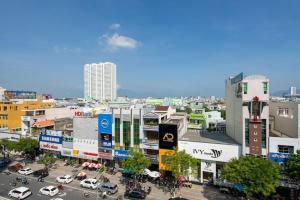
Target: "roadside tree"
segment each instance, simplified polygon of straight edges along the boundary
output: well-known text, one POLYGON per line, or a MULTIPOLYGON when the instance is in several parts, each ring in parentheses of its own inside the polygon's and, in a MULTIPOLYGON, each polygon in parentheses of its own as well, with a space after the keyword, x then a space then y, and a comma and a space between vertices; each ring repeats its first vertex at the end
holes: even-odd
POLYGON ((286 164, 286 171, 288 176, 292 179, 296 181, 297 181, 300 187, 300 150, 298 150, 296 154, 292 154, 290 155, 286 164))
POLYGON ((54 155, 49 153, 45 153, 38 161, 39 164, 44 164, 46 168, 47 167, 55 163, 57 159, 58 158, 54 157, 54 155))
POLYGON ((265 197, 269 196, 270 194, 274 192, 278 184, 280 175, 279 167, 271 161, 262 158, 251 156, 245 156, 238 159, 234 159, 229 162, 225 164, 224 168, 221 174, 221 179, 231 182, 231 183, 241 185, 243 191, 248 197, 252 197, 257 198, 262 196, 265 197))

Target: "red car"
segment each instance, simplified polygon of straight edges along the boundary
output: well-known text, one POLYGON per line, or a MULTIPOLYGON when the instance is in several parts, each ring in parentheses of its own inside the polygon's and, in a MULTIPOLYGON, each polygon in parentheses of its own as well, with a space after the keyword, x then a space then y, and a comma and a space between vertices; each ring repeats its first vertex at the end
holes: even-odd
POLYGON ((19 163, 17 163, 8 167, 8 170, 12 172, 16 172, 20 170, 21 169, 23 169, 23 166, 19 163))

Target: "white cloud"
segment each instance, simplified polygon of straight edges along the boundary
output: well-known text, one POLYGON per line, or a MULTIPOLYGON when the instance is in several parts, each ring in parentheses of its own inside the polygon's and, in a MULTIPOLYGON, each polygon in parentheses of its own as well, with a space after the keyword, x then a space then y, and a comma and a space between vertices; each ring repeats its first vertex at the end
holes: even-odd
POLYGON ((121 25, 117 23, 112 24, 110 25, 110 29, 115 30, 119 29, 121 25))
POLYGON ((139 43, 138 41, 132 38, 126 36, 120 35, 117 33, 112 34, 114 35, 109 35, 105 34, 100 37, 100 43, 102 43, 103 39, 106 44, 109 51, 116 51, 119 49, 134 49, 138 47, 139 43))
POLYGON ((69 53, 67 52, 72 53, 77 53, 81 52, 81 48, 72 48, 62 47, 57 45, 53 47, 53 51, 56 53, 69 53))

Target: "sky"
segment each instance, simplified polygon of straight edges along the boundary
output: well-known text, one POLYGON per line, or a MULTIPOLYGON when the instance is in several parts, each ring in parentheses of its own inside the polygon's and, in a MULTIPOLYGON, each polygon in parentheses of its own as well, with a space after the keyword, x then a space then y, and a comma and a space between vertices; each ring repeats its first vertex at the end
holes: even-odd
POLYGON ((119 1, 109 0, 69 0, 19 1, 13 0, 1 0, 0 5, 0 86, 8 89, 21 90, 34 90, 40 93, 50 93, 57 97, 83 97, 83 65, 87 63, 114 62, 117 66, 117 81, 120 92, 135 96, 152 96, 156 97, 169 96, 225 96, 225 79, 242 71, 247 75, 261 74, 269 78, 271 92, 286 89, 293 85, 300 87, 300 0, 254 0, 250 1, 230 0, 126 0, 119 1))

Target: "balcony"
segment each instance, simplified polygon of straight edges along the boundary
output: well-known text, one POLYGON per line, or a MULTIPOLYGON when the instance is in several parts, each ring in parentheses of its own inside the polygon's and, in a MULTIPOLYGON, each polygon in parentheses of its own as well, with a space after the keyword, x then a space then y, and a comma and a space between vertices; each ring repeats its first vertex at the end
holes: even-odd
POLYGON ((140 148, 145 149, 149 149, 158 150, 159 142, 158 140, 144 140, 146 141, 142 141, 141 145, 140 143, 140 148))
POLYGON ((145 155, 147 159, 148 159, 153 163, 158 163, 159 156, 158 155, 146 154, 145 155))
POLYGON ((149 131, 159 131, 159 128, 158 124, 144 124, 143 129, 149 131))

